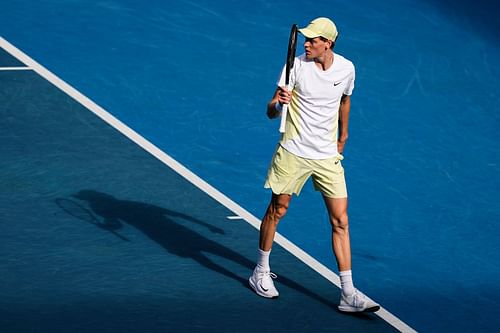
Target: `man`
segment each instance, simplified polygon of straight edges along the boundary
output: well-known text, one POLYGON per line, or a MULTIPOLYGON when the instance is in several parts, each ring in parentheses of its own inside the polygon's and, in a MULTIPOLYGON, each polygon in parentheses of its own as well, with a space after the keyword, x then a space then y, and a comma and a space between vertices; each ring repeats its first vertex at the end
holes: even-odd
POLYGON ((328 212, 332 230, 332 245, 340 274, 342 292, 338 310, 346 312, 373 312, 381 308, 377 304, 355 289, 352 281, 350 244, 348 227, 347 204, 347 193, 342 163, 344 146, 348 137, 348 124, 350 108, 350 96, 354 87, 355 72, 353 64, 339 54, 334 54, 333 49, 338 33, 335 25, 329 18, 316 18, 306 27, 298 30, 305 38, 304 48, 306 53, 296 58, 290 76, 290 92, 285 86, 285 70, 283 70, 274 95, 268 104, 267 111, 269 118, 276 118, 281 114, 282 106, 288 104, 285 129, 271 164, 265 186, 272 189, 272 197, 260 227, 259 252, 259 259, 252 275, 249 279, 249 284, 258 295, 268 298, 276 298, 279 294, 272 280, 276 275, 270 271, 269 258, 277 225, 288 209, 293 192, 298 195, 307 179, 311 176, 316 190, 321 192, 328 212))

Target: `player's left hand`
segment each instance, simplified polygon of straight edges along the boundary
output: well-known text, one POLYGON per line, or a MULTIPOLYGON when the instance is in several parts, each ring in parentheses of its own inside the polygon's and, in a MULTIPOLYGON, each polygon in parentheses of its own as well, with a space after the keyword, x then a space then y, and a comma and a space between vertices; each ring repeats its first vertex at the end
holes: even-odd
POLYGON ((344 148, 346 141, 340 141, 340 139, 337 143, 338 151, 340 154, 343 154, 344 150, 344 148))

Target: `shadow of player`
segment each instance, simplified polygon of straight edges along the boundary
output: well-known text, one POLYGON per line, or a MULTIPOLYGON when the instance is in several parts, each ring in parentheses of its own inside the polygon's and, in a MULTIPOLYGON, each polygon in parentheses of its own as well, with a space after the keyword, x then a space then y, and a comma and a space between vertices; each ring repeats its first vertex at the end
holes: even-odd
MULTIPOLYGON (((108 194, 92 190, 83 190, 72 196, 86 202, 92 214, 98 216, 101 224, 100 228, 114 231, 119 230, 126 223, 141 231, 148 237, 160 245, 170 253, 185 258, 191 258, 201 265, 216 272, 240 282, 248 288, 248 280, 239 276, 207 257, 204 253, 209 253, 234 262, 247 268, 252 271, 256 264, 239 253, 231 249, 201 235, 182 224, 181 220, 204 227, 213 233, 224 234, 224 230, 188 215, 154 205, 128 200, 119 200, 108 194)), ((336 304, 289 279, 280 275, 279 282, 332 308, 336 308, 336 304)))

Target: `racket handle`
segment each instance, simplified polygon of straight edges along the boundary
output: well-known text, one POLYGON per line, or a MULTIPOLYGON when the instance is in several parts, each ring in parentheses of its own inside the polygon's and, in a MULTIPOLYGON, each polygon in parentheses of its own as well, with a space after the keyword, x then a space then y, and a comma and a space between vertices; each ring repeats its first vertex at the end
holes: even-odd
POLYGON ((286 121, 287 114, 288 104, 284 104, 282 107, 281 117, 280 122, 279 132, 281 133, 285 133, 286 121))

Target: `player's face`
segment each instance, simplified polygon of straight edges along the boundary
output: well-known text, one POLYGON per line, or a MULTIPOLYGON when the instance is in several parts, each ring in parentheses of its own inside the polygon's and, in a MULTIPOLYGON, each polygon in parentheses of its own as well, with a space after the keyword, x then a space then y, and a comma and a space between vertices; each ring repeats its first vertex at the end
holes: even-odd
POLYGON ((331 42, 322 40, 319 36, 314 38, 306 38, 304 43, 304 47, 306 54, 306 58, 309 59, 321 58, 328 49, 330 48, 331 42))

